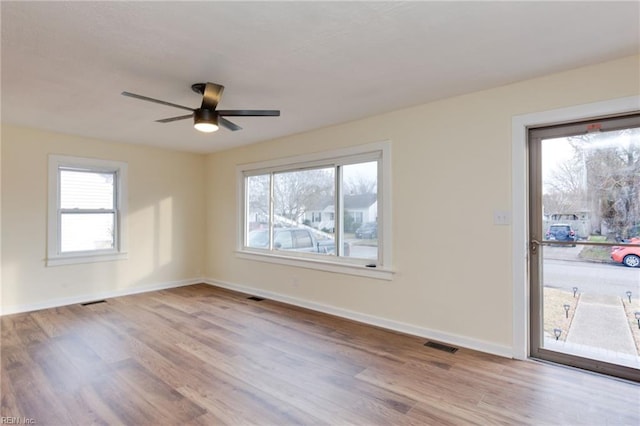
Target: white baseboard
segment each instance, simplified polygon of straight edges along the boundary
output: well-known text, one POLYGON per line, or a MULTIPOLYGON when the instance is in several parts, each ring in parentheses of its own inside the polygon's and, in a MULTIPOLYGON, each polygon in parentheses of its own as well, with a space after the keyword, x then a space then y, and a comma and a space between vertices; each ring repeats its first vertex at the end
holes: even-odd
POLYGON ((1 308, 0 312, 0 316, 46 309, 60 307, 73 304, 85 303, 93 301, 123 296, 148 292, 197 284, 205 282, 203 278, 188 279, 140 286, 112 291, 93 293, 70 297, 53 299, 43 302, 25 305, 14 305, 1 308))
POLYGON ((210 285, 270 299, 320 312, 391 330, 440 342, 509 358, 513 358, 513 349, 509 346, 499 345, 471 338, 443 332, 383 318, 297 298, 252 287, 211 279, 205 279, 201 282, 210 285))

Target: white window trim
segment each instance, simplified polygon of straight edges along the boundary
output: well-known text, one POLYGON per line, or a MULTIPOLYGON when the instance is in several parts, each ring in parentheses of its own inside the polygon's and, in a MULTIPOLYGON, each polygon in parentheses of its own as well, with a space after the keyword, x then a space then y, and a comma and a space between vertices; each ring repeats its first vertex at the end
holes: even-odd
POLYGON ((319 270, 329 272, 346 274, 386 280, 392 280, 394 272, 392 265, 391 188, 391 144, 389 140, 341 149, 247 164, 241 164, 236 167, 237 180, 237 208, 238 214, 236 255, 240 258, 244 259, 319 270), (380 197, 378 219, 381 224, 379 231, 381 236, 382 245, 378 246, 379 258, 382 264, 375 267, 369 267, 361 263, 356 264, 353 259, 345 258, 335 258, 327 259, 317 256, 310 257, 299 253, 284 254, 269 252, 258 249, 249 249, 244 246, 245 202, 244 179, 247 174, 259 174, 266 171, 289 170, 299 167, 307 168, 314 165, 325 165, 334 160, 349 157, 356 159, 360 156, 364 158, 373 153, 380 153, 380 165, 378 173, 378 185, 380 197))
POLYGON ((107 160, 57 155, 50 155, 48 163, 48 212, 47 253, 46 266, 53 266, 120 260, 127 259, 127 183, 127 163, 107 160), (116 201, 118 214, 116 220, 117 226, 115 240, 115 245, 114 249, 66 253, 60 253, 60 230, 58 216, 58 211, 60 199, 59 186, 59 167, 83 168, 93 171, 115 172, 117 176, 116 201))

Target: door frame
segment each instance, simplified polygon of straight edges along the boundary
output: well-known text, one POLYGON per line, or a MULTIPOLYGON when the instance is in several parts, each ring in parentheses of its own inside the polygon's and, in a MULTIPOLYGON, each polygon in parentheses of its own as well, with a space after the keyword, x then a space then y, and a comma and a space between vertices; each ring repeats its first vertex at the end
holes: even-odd
POLYGON ((512 117, 512 260, 513 305, 512 316, 512 356, 516 359, 527 359, 530 353, 529 342, 529 284, 528 261, 529 249, 528 244, 529 230, 528 225, 529 211, 528 132, 528 128, 558 124, 632 112, 640 110, 640 96, 627 97, 516 116, 512 117))

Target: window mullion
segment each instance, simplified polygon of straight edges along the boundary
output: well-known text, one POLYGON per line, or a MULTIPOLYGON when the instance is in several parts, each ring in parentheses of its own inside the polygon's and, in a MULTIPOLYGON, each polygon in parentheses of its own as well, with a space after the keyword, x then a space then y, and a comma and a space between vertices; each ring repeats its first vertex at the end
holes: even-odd
POLYGON ((336 166, 335 169, 335 209, 335 231, 336 257, 344 257, 344 248, 342 243, 344 230, 342 216, 343 218, 343 202, 342 173, 342 166, 336 166))
MULTIPOLYGON (((375 219, 377 224, 385 223, 385 219, 383 216, 384 197, 385 183, 383 169, 383 163, 382 159, 377 159, 377 183, 376 190, 377 194, 376 217, 375 219)), ((379 265, 385 266, 384 260, 385 240, 384 226, 377 226, 377 237, 379 242, 383 242, 378 244, 377 263, 379 265)))
POLYGON ((272 251, 274 247, 274 241, 273 241, 275 221, 274 220, 274 201, 275 193, 274 195, 275 190, 274 185, 274 174, 273 172, 269 174, 269 225, 268 232, 269 250, 272 251))
POLYGON ((56 205, 57 209, 56 240, 56 254, 62 254, 62 189, 62 175, 63 167, 57 167, 56 177, 56 205))
POLYGON ((121 247, 120 240, 120 224, 119 219, 120 197, 120 193, 119 189, 120 185, 120 175, 119 171, 113 171, 113 205, 112 203, 113 211, 113 228, 112 230, 113 246, 116 251, 120 251, 121 247))

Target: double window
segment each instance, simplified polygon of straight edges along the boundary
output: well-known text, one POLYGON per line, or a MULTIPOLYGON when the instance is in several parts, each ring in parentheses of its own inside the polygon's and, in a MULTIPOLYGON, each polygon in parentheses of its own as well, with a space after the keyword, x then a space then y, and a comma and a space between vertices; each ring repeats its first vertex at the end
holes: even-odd
POLYGON ((382 275, 390 273, 390 228, 389 165, 390 143, 378 143, 337 151, 240 166, 238 170, 239 177, 242 220, 238 245, 240 254, 254 259, 290 263, 326 270, 328 266, 345 266, 340 272, 360 274, 358 270, 368 270, 364 275, 382 275))
POLYGON ((49 204, 48 265, 90 262, 105 260, 116 260, 124 257, 124 226, 125 198, 126 163, 53 155, 49 159, 49 204))

